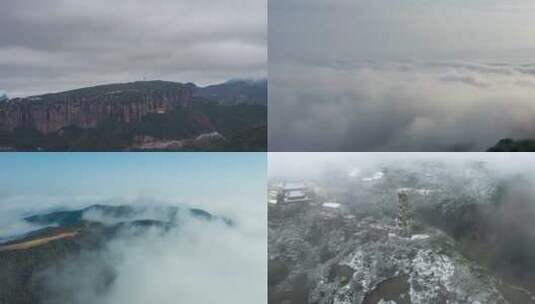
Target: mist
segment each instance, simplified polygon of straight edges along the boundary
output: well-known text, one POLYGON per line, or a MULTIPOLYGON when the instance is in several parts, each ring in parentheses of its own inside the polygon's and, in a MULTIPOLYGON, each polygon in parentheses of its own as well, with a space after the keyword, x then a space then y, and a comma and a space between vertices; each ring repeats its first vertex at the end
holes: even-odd
POLYGON ((535 178, 531 168, 535 168, 535 158, 529 153, 506 153, 502 154, 490 153, 428 153, 424 152, 418 153, 396 153, 392 152, 386 153, 360 153, 338 152, 319 153, 274 152, 269 154, 268 178, 287 178, 314 179, 324 176, 326 172, 337 171, 349 178, 353 177, 351 173, 357 169, 360 175, 363 171, 376 172, 388 167, 392 168, 417 171, 430 162, 442 167, 445 174, 453 174, 457 172, 462 172, 476 163, 483 163, 488 173, 492 176, 504 178, 521 175, 535 178))
MULTIPOLYGON (((261 195, 256 201, 251 201, 248 209, 238 209, 230 216, 216 213, 200 205, 194 206, 212 214, 215 218, 208 220, 197 218, 183 211, 176 221, 168 226, 143 228, 126 226, 120 229, 119 233, 94 250, 86 248, 36 274, 33 279, 42 285, 43 303, 71 303, 76 304, 103 303, 175 303, 180 300, 189 303, 210 303, 220 301, 228 303, 252 303, 266 298, 267 272, 265 266, 267 247, 266 243, 267 233, 265 225, 266 217, 263 199, 265 195, 261 195), (228 219, 232 224, 227 223, 223 218, 228 219)), ((130 206, 136 208, 136 212, 129 217, 117 217, 91 209, 84 212, 82 220, 109 226, 141 220, 150 220, 171 223, 170 206, 185 210, 191 206, 151 200, 129 202, 124 200, 115 201, 109 200, 98 203, 114 206, 130 206)), ((5 203, 0 223, 2 242, 17 239, 28 233, 56 225, 40 225, 29 223, 21 217, 61 210, 75 210, 93 205, 85 201, 72 200, 68 205, 52 203, 34 208, 25 207, 9 208, 5 203)))
POLYGON ((271 65, 270 98, 275 101, 270 106, 270 149, 274 151, 290 150, 295 151, 484 151, 503 138, 530 138, 535 136, 535 125, 532 118, 535 114, 533 103, 535 96, 535 81, 531 70, 521 65, 493 65, 470 62, 447 62, 443 63, 369 63, 341 68, 336 66, 308 65, 271 65))
POLYGON ((417 230, 428 224, 446 233, 457 242, 458 249, 464 256, 489 269, 498 277, 529 290, 535 290, 533 272, 535 268, 532 257, 535 253, 535 236, 532 218, 535 214, 535 158, 528 153, 510 154, 470 153, 270 153, 269 172, 270 181, 301 180, 307 182, 316 192, 319 202, 330 201, 340 202, 352 214, 358 217, 372 216, 381 221, 394 222, 398 215, 398 194, 401 190, 407 193, 410 201, 410 212, 417 230))
POLYGON ((533 74, 533 63, 529 55, 535 48, 533 41, 533 4, 529 1, 450 1, 446 2, 426 1, 375 1, 365 0, 328 2, 321 0, 309 0, 282 1, 276 0, 269 3, 269 42, 270 150, 278 151, 485 151, 503 138, 530 138, 535 136, 535 127, 533 123, 535 90, 533 74))
POLYGON ((147 303, 151 302, 166 303, 186 302, 191 303, 247 303, 260 302, 267 297, 266 293, 267 275, 264 265, 266 260, 265 228, 256 231, 242 227, 230 227, 221 222, 205 222, 197 219, 182 217, 178 227, 166 232, 156 229, 139 232, 125 230, 119 236, 108 242, 103 250, 92 252, 85 252, 41 273, 40 278, 47 282, 46 287, 48 298, 45 303, 69 302, 78 304, 101 303, 147 303), (105 286, 109 280, 113 281, 110 286, 105 286))
POLYGON ((31 298, 33 302, 44 303, 102 304, 109 303, 211 303, 219 301, 229 303, 260 303, 267 298, 267 261, 266 166, 266 155, 262 153, 166 153, 108 154, 97 153, 69 154, 17 154, 6 153, 0 159, 3 170, 0 174, 0 179, 5 187, 0 192, 0 252, 5 257, 18 259, 0 275, 13 281, 0 296, 12 301, 31 298), (31 243, 34 238, 45 241, 23 249, 10 249, 9 244, 31 243), (46 219, 51 212, 61 212, 52 222, 46 219), (36 221, 27 220, 33 216, 38 216, 36 221), (54 240, 47 241, 48 237, 58 237, 54 240))

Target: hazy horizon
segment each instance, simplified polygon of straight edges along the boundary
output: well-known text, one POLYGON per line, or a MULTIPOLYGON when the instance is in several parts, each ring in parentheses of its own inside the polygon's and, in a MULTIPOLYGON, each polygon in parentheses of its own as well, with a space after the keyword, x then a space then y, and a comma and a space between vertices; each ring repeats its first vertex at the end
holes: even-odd
POLYGON ((257 78, 244 78, 234 79, 234 78, 226 80, 219 82, 210 83, 202 85, 192 82, 181 82, 172 80, 156 79, 151 79, 137 80, 129 82, 104 83, 100 83, 92 85, 81 87, 69 88, 65 90, 61 91, 45 92, 29 95, 19 96, 10 96, 7 91, 0 90, 0 95, 5 94, 9 99, 18 98, 25 98, 34 96, 38 96, 48 94, 52 94, 71 91, 79 89, 87 88, 92 87, 103 86, 111 84, 118 84, 138 82, 149 82, 154 81, 173 82, 183 84, 192 83, 201 88, 216 85, 228 83, 236 81, 249 81, 256 82, 267 81, 267 78, 263 77, 257 78))
POLYGON ((535 50, 535 41, 531 38, 535 30, 535 22, 532 17, 533 3, 525 0, 455 1, 448 2, 363 0, 351 1, 300 0, 288 1, 274 0, 269 2, 269 44, 270 144, 271 151, 484 151, 504 137, 523 138, 535 137, 535 108, 532 103, 535 98, 535 63, 529 55, 535 50))
POLYGON ((0 189, 0 210, 10 210, 20 215, 26 208, 39 211, 47 210, 52 207, 63 207, 78 208, 97 203, 124 203, 133 204, 157 202, 163 204, 178 204, 186 206, 203 208, 212 212, 228 216, 248 217, 250 210, 255 214, 259 212, 252 203, 264 198, 267 155, 263 153, 208 153, 184 152, 182 153, 3 153, 0 159, 0 167, 5 168, 0 173, 0 180, 4 186, 0 189))

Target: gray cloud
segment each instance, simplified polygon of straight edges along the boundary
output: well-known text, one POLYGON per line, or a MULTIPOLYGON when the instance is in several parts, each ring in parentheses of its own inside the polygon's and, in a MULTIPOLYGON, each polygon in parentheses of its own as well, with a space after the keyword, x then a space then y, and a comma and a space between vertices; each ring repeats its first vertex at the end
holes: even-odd
POLYGON ((270 149, 274 151, 416 151, 485 150, 504 137, 535 137, 533 97, 535 99, 533 65, 529 58, 535 44, 529 37, 535 34, 526 24, 535 24, 532 17, 533 4, 525 0, 517 0, 505 3, 499 0, 483 1, 382 1, 361 0, 355 1, 294 0, 290 1, 269 1, 269 43, 270 149))
POLYGON ((5 89, 10 96, 25 95, 54 91, 101 83, 138 80, 142 78, 182 81, 192 81, 203 84, 226 80, 230 78, 265 77, 267 51, 266 40, 267 13, 264 1, 233 0, 224 2, 212 0, 188 1, 156 0, 149 4, 145 1, 69 1, 59 0, 45 1, 23 0, 4 3, 0 12, 0 69, 2 73, 0 88, 5 89))
POLYGON ((516 66, 494 72, 484 68, 469 68, 446 64, 376 63, 343 70, 328 66, 297 65, 283 64, 270 66, 270 125, 270 148, 275 151, 287 150, 348 151, 416 151, 485 150, 504 137, 522 138, 535 136, 535 125, 532 118, 535 117, 533 76, 520 72, 516 66))
MULTIPOLYGON (((429 152, 419 152, 409 153, 399 152, 377 153, 358 153, 336 152, 314 153, 274 152, 269 155, 268 178, 316 179, 325 177, 329 171, 341 172, 347 174, 354 172, 361 174, 365 172, 375 172, 385 169, 400 169, 419 172, 419 176, 423 179, 428 178, 421 169, 431 163, 442 168, 449 174, 464 175, 474 167, 478 168, 482 162, 486 173, 496 177, 508 179, 523 175, 535 181, 534 171, 530 168, 535 168, 535 160, 530 153, 495 153, 477 152, 473 153, 429 152)), ((484 181, 471 178, 474 183, 482 182, 484 181)), ((470 175, 465 177, 470 180, 470 175)))

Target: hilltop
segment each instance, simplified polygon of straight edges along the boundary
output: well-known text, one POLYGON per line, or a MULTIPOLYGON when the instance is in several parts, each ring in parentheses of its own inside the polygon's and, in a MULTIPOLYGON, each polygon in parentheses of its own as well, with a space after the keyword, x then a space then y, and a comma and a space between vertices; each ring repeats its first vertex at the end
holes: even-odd
POLYGON ((213 86, 199 87, 191 83, 180 83, 164 81, 137 81, 139 82, 102 85, 61 92, 21 98, 8 99, 0 104, 0 149, 6 150, 85 151, 158 150, 191 151, 265 151, 267 147, 267 82, 233 81, 213 86))

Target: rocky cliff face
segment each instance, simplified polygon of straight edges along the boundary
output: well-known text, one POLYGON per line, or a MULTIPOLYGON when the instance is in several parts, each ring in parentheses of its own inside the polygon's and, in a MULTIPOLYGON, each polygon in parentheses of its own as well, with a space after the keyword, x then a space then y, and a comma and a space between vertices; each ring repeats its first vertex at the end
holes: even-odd
POLYGON ((164 113, 173 108, 178 107, 191 108, 192 100, 192 86, 177 83, 158 81, 152 81, 100 86, 65 92, 24 98, 13 99, 0 105, 0 130, 10 131, 19 127, 27 127, 34 128, 43 133, 49 133, 71 125, 83 128, 92 128, 104 121, 111 119, 123 122, 136 122, 149 113, 164 113))

